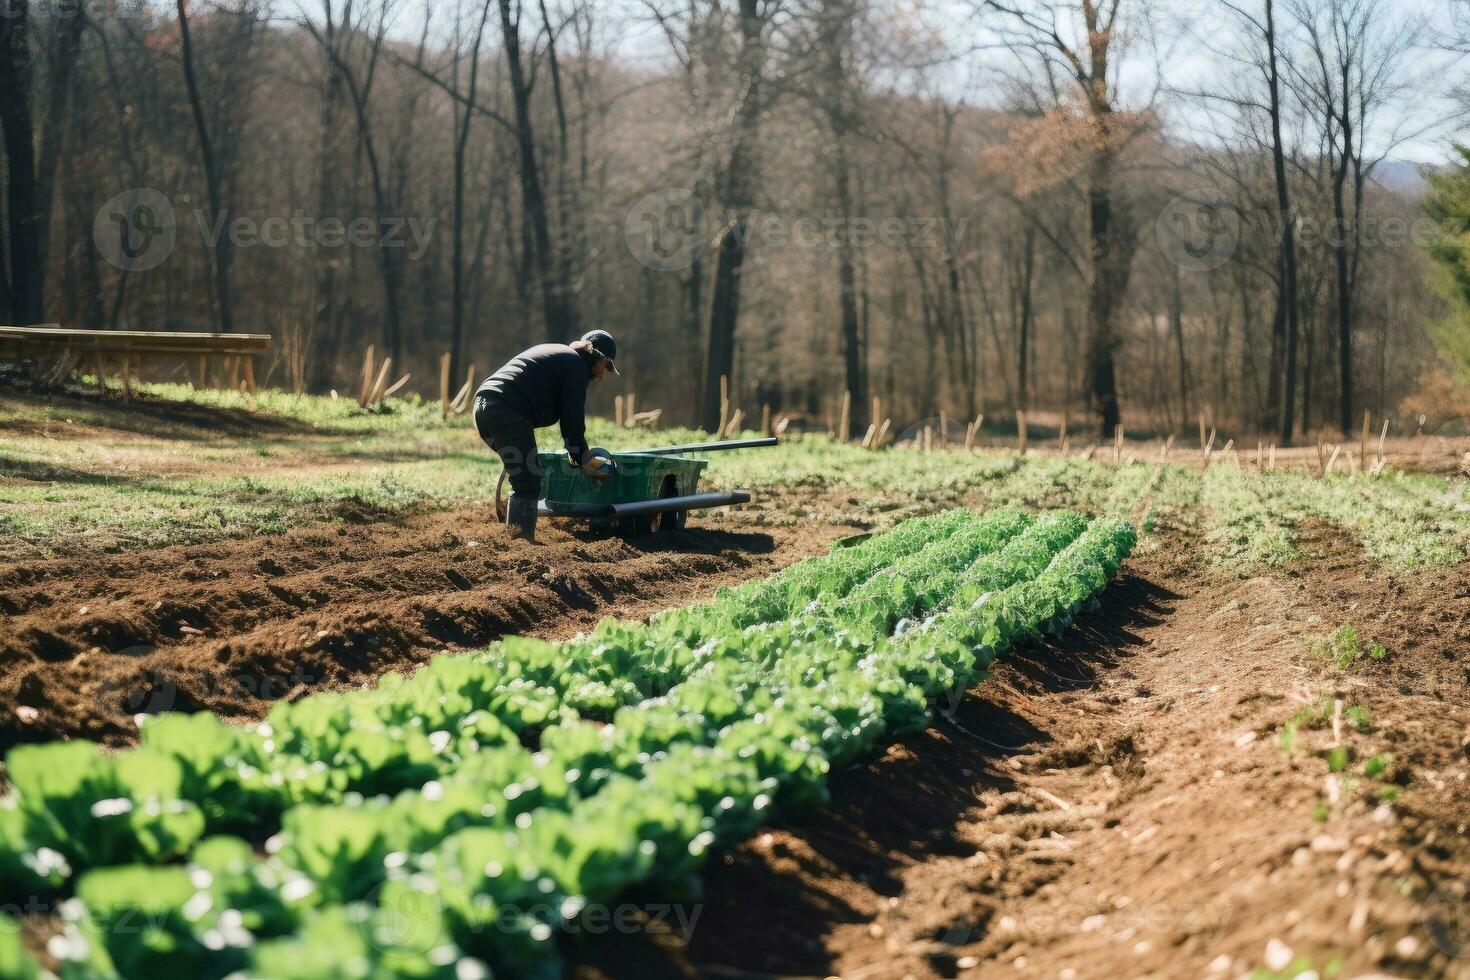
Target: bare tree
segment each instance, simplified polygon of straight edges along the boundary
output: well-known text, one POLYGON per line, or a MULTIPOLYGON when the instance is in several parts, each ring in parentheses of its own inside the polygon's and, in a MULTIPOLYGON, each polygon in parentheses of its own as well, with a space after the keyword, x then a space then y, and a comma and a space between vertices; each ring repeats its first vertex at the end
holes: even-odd
MULTIPOLYGON (((451 377, 460 378, 464 333, 465 298, 464 229, 466 166, 466 156, 477 97, 481 46, 491 1, 483 0, 470 45, 470 61, 465 105, 455 102, 456 124, 453 163, 454 177, 452 223, 453 240, 451 358, 451 377)), ((455 74, 458 75, 459 51, 456 46, 455 74)))
POLYGON ((1412 17, 1395 17, 1380 0, 1332 0, 1310 4, 1293 0, 1293 11, 1306 38, 1307 56, 1293 71, 1298 97, 1317 119, 1327 167, 1333 218, 1329 243, 1334 261, 1336 338, 1338 357, 1338 426, 1345 434, 1354 430, 1354 356, 1353 317, 1360 250, 1359 233, 1365 184, 1371 173, 1401 137, 1389 136, 1381 152, 1364 151, 1374 136, 1369 130, 1382 110, 1402 93, 1404 58, 1418 43, 1423 23, 1412 17))
POLYGON ((1120 191, 1119 167, 1125 146, 1140 130, 1138 118, 1119 110, 1116 86, 1119 16, 1127 0, 1038 0, 1014 4, 995 0, 984 0, 984 6, 999 16, 1008 43, 1019 58, 1039 57, 1047 79, 1052 83, 1059 74, 1071 83, 1085 123, 1082 134, 1086 141, 1086 203, 1088 218, 1088 322, 1086 367, 1092 412, 1103 436, 1109 436, 1121 421, 1115 362, 1119 342, 1118 319, 1127 289, 1137 240, 1132 214, 1120 191), (1065 39, 1063 21, 1072 21, 1079 40, 1065 39))
POLYGON ((0 27, 0 130, 3 134, 6 157, 6 179, 10 266, 5 298, 9 316, 19 323, 36 323, 42 316, 43 269, 37 216, 39 203, 34 148, 34 128, 32 112, 33 67, 30 37, 30 12, 27 0, 13 0, 0 27))
MULTIPOLYGON (((335 67, 350 98, 362 149, 367 159, 373 197, 380 224, 390 213, 387 175, 381 158, 370 109, 370 101, 379 68, 381 56, 396 0, 381 0, 365 29, 367 50, 360 59, 353 57, 355 45, 330 43, 325 32, 308 18, 303 18, 302 23, 335 67)), ((402 363, 401 285, 393 251, 381 247, 376 250, 379 256, 385 297, 384 342, 396 362, 402 363)), ((351 24, 351 3, 344 10, 344 20, 351 24)))
POLYGON ((740 41, 736 74, 736 87, 727 157, 722 161, 716 195, 728 210, 729 217, 719 231, 704 377, 704 406, 701 423, 706 430, 715 431, 721 419, 720 379, 733 375, 736 330, 741 300, 741 276, 745 258, 757 176, 757 143, 764 106, 768 34, 780 0, 739 0, 738 30, 740 41))
MULTIPOLYGON (((220 168, 213 149, 195 69, 195 60, 189 23, 188 0, 176 0, 180 37, 180 58, 206 182, 209 205, 215 221, 224 221, 228 214, 222 203, 220 168)), ((230 263, 232 251, 231 235, 226 233, 219 236, 214 246, 215 292, 220 327, 225 333, 233 330, 233 311, 230 292, 230 263)))
MULTIPOLYGON (((548 207, 536 147, 536 134, 532 103, 534 56, 530 61, 523 55, 521 30, 522 0, 498 0, 506 66, 510 84, 514 114, 514 131, 519 157, 519 170, 524 216, 531 233, 532 254, 542 303, 546 338, 554 340, 567 340, 578 332, 580 318, 573 299, 570 272, 553 250, 548 207)), ((554 63, 554 50, 548 53, 554 63)))

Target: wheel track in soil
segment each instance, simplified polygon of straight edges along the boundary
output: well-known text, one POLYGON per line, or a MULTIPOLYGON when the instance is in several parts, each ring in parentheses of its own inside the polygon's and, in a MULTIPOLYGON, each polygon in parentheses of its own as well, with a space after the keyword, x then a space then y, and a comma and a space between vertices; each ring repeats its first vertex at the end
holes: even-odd
POLYGON ((0 751, 19 742, 78 736, 124 745, 137 737, 132 717, 138 710, 211 710, 227 718, 259 717, 277 698, 295 698, 310 690, 358 685, 384 672, 411 668, 438 652, 471 649, 510 634, 565 639, 609 615, 635 619, 710 596, 717 587, 768 573, 828 546, 842 528, 747 529, 703 527, 628 540, 543 522, 537 546, 508 541, 482 508, 370 523, 311 526, 276 535, 154 550, 20 562, 0 572, 0 751))

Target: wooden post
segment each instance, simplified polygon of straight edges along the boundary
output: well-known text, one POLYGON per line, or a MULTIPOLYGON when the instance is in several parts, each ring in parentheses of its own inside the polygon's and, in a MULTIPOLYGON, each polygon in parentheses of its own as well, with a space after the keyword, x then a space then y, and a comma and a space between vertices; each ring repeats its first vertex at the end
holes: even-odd
POLYGON ((977 414, 973 424, 972 445, 980 439, 985 416, 983 412, 977 414))
POLYGON ((870 421, 876 430, 882 417, 881 402, 881 397, 875 394, 871 399, 871 410, 870 421))
POLYGON ((374 346, 370 344, 367 348, 365 355, 360 381, 358 401, 359 405, 365 407, 369 398, 373 381, 374 353, 374 346))
POLYGON ((385 401, 399 391, 407 384, 411 377, 411 373, 407 373, 382 392, 379 401, 385 401))
POLYGON ((615 419, 614 417, 615 426, 619 428, 624 427, 624 403, 622 395, 615 395, 615 419))
POLYGON ((1367 444, 1371 419, 1371 415, 1369 410, 1364 410, 1360 436, 1360 443, 1359 458, 1365 462, 1367 458, 1367 444))
POLYGON ((451 353, 446 351, 441 355, 440 368, 441 419, 447 419, 450 412, 451 358, 451 353))
POLYGON ((1275 467, 1276 445, 1273 441, 1269 446, 1268 451, 1268 461, 1267 468, 1273 471, 1275 467))
POLYGON ((763 403, 762 410, 761 433, 767 436, 771 434, 771 411, 769 403, 763 403))
POLYGON ((1068 414, 1064 412, 1061 420, 1059 436, 1059 447, 1061 455, 1066 455, 1069 448, 1068 423, 1068 414))
POLYGON ((1171 433, 1166 439, 1163 446, 1161 456, 1161 462, 1167 462, 1169 454, 1176 440, 1175 434, 1171 433))
POLYGON ((932 427, 926 426, 923 431, 923 437, 922 441, 923 447, 923 451, 926 455, 932 451, 932 427))
POLYGON ((230 390, 238 390, 240 375, 240 357, 237 355, 232 355, 227 359, 228 369, 228 386, 230 390))
POLYGON ((867 428, 861 444, 863 449, 869 449, 874 448, 872 444, 877 428, 876 423, 871 423, 867 428))
POLYGON ((971 422, 966 424, 966 431, 964 445, 965 451, 972 452, 975 432, 975 423, 971 422))
POLYGON ((1263 441, 1258 439, 1258 443, 1255 460, 1258 472, 1263 468, 1264 460, 1264 445, 1263 441))
POLYGON ((198 364, 198 389, 203 390, 207 385, 207 378, 208 356, 204 354, 200 354, 198 364))
POLYGON ((1115 427, 1114 440, 1114 458, 1115 466, 1121 464, 1124 439, 1124 426, 1120 423, 1115 427))
POLYGON ((95 357, 95 368, 100 392, 105 396, 107 392, 107 381, 105 365, 105 360, 102 354, 98 353, 95 357))
POLYGON ((1026 454, 1028 439, 1028 432, 1026 416, 1024 410, 1017 410, 1016 415, 1018 430, 1018 452, 1022 457, 1026 454))
POLYGON ((1389 419, 1385 418, 1381 430, 1375 458, 1375 471, 1381 471, 1385 463, 1386 459, 1384 449, 1386 437, 1389 427, 1389 419))
POLYGON ((1333 446, 1332 452, 1323 470, 1322 475, 1324 479, 1330 473, 1341 451, 1341 444, 1333 446))
POLYGON ((1199 439, 1202 450, 1206 441, 1206 432, 1205 417, 1202 411, 1199 416, 1199 439))
POLYGON ((888 434, 891 426, 891 418, 885 418, 879 428, 874 441, 874 449, 881 448, 885 438, 888 434))
POLYGON ((727 375, 722 374, 720 378, 720 413, 719 424, 717 435, 723 432, 727 423, 729 411, 729 383, 727 375))
POLYGON ((243 359, 246 386, 249 393, 255 394, 257 389, 253 366, 253 356, 246 355, 243 359))
POLYGON ((466 410, 472 398, 475 387, 474 381, 475 377, 475 366, 471 363, 467 369, 466 379, 461 396, 457 399, 459 402, 458 406, 454 409, 456 413, 461 413, 466 410))
POLYGON ((837 441, 845 443, 849 441, 850 426, 851 396, 850 390, 844 390, 841 405, 837 435, 837 441))
POLYGON ((385 356, 368 400, 368 405, 375 405, 381 401, 392 362, 392 358, 385 356))
POLYGON ((942 408, 939 415, 939 441, 941 449, 947 449, 948 445, 947 438, 947 430, 948 420, 946 414, 942 408))
POLYGON ((626 426, 632 427, 634 423, 634 418, 636 414, 636 393, 630 390, 626 397, 624 409, 624 419, 626 426))
POLYGON ((1207 468, 1210 464, 1216 433, 1215 429, 1211 429, 1208 438, 1203 446, 1203 466, 1207 468))

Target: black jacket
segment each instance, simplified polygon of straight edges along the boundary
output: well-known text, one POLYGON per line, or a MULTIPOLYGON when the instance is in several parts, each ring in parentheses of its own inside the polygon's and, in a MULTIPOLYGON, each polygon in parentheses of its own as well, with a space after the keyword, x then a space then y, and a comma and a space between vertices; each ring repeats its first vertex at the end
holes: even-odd
POLYGON ((579 464, 588 447, 585 440, 585 402, 590 376, 589 360, 568 345, 547 343, 535 346, 517 355, 482 383, 476 395, 495 397, 530 420, 533 427, 545 427, 559 422, 564 444, 573 461, 579 464))

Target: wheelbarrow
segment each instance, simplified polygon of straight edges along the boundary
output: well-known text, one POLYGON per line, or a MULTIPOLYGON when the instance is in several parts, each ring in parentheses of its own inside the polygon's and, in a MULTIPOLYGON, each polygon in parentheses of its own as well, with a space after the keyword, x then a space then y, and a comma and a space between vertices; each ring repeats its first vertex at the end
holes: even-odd
MULTIPOLYGON (((544 497, 538 503, 538 514, 543 517, 588 519, 596 529, 615 529, 636 535, 684 528, 689 511, 749 502, 748 491, 698 492, 699 478, 709 461, 683 455, 778 445, 776 437, 664 446, 629 452, 614 453, 595 447, 588 452, 606 461, 606 477, 600 479, 571 464, 565 452, 537 452, 544 497)), ((506 521, 506 474, 502 471, 495 490, 496 518, 506 521)))

